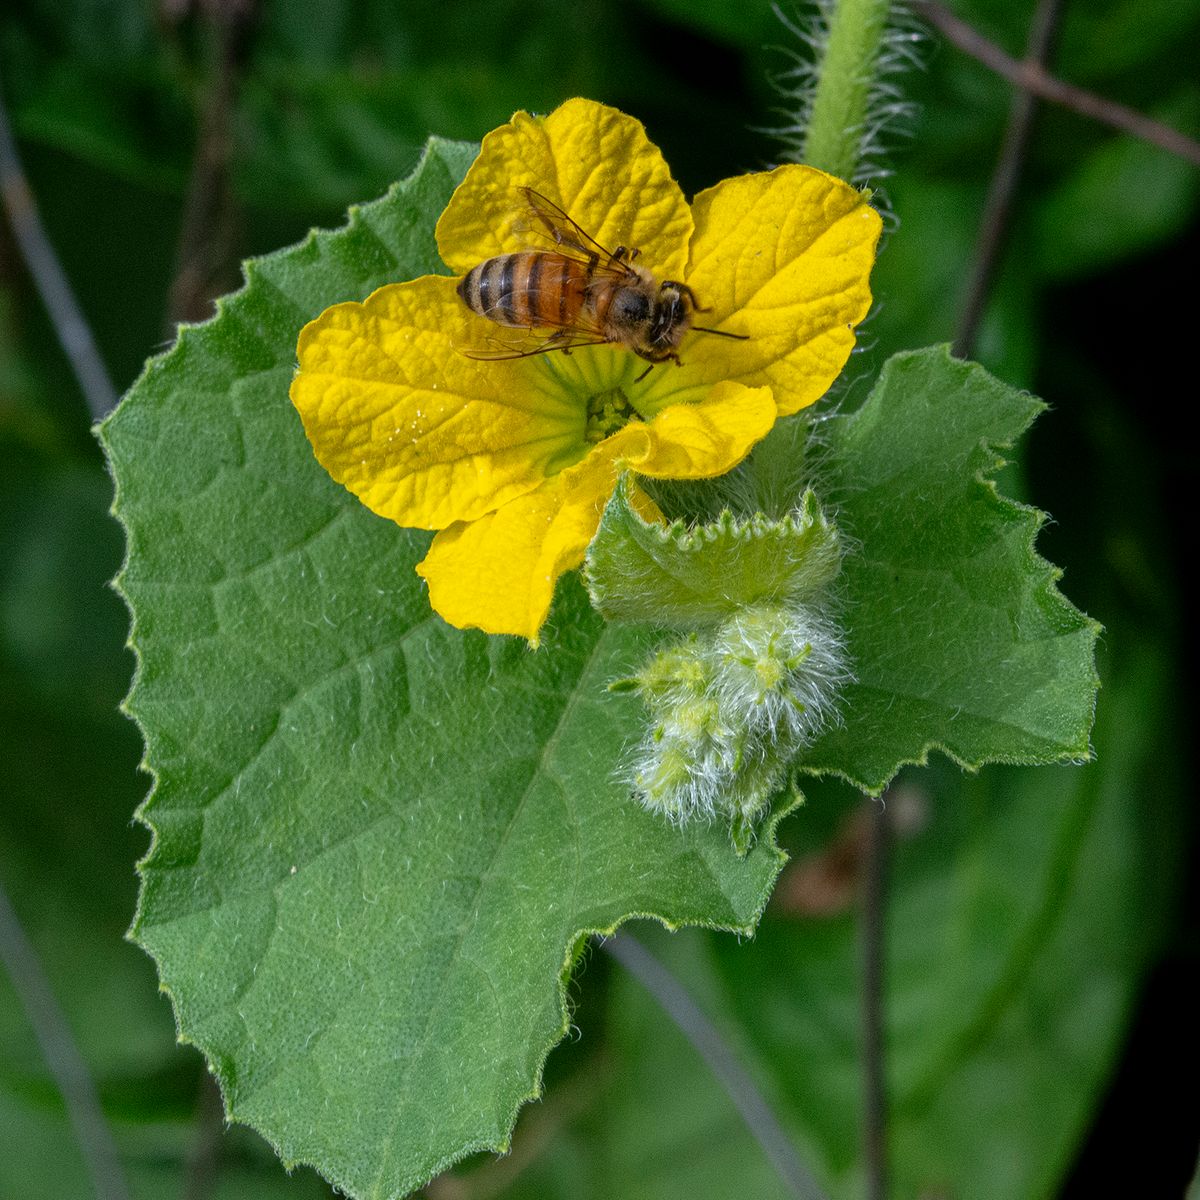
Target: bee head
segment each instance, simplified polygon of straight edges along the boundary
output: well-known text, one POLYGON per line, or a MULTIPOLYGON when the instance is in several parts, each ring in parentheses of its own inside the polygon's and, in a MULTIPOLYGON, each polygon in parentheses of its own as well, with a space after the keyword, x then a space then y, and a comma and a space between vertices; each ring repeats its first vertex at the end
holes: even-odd
POLYGON ((653 317, 648 333, 648 341, 653 348, 674 352, 691 322, 694 301, 690 290, 685 286, 669 282, 663 283, 655 300, 653 317))

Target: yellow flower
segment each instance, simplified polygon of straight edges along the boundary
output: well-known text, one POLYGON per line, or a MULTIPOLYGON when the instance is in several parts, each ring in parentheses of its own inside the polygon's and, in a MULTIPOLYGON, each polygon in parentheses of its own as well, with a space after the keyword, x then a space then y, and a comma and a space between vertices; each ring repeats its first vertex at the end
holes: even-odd
POLYGON ((737 465, 777 419, 816 402, 842 369, 870 303, 868 279, 881 222, 859 191, 814 169, 792 165, 726 180, 696 196, 691 208, 639 122, 607 106, 576 98, 542 119, 520 112, 490 135, 436 226, 441 258, 459 275, 491 256, 531 247, 512 221, 524 185, 549 198, 603 245, 636 247, 656 279, 684 281, 706 309, 701 323, 747 337, 740 341, 688 332, 680 348, 682 365, 659 365, 638 381, 647 364, 624 348, 602 345, 500 361, 472 360, 455 347, 483 343, 500 328, 467 310, 451 277, 430 276, 382 287, 364 302, 333 306, 301 331, 292 397, 320 463, 373 511, 404 526, 439 530, 419 571, 428 583, 432 607, 453 625, 521 635, 536 643, 559 575, 580 564, 621 469, 660 479, 717 477, 737 465))

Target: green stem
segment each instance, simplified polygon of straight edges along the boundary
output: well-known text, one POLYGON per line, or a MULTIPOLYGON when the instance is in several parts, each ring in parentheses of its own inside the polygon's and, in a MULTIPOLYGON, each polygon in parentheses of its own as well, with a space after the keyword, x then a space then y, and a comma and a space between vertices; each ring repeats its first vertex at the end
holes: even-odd
POLYGON ((852 182, 859 165, 872 85, 889 13, 889 0, 834 0, 829 16, 828 36, 819 69, 802 158, 805 163, 852 182))

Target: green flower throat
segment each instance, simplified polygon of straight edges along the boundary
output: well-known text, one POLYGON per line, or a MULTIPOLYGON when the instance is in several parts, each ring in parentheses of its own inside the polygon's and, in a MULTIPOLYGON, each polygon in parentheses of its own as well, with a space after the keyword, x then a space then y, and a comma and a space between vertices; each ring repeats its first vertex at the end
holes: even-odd
POLYGON ((642 419, 619 386, 608 390, 595 393, 588 397, 586 411, 585 442, 591 446, 600 443, 631 421, 642 419))

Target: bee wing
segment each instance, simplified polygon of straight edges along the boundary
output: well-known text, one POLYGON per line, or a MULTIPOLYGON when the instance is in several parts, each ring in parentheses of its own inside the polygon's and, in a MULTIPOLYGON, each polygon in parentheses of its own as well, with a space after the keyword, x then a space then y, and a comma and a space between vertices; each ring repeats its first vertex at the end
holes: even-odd
POLYGON ((549 237, 551 243, 557 252, 574 250, 590 262, 598 257, 603 268, 625 273, 628 269, 610 250, 600 244, 585 231, 564 211, 540 193, 529 187, 522 187, 518 190, 523 194, 527 204, 525 227, 549 237))
MULTIPOLYGON (((541 319, 536 326, 499 326, 481 321, 472 321, 472 339, 455 343, 455 348, 465 356, 478 359, 495 359, 516 358, 559 350, 568 350, 577 346, 610 344, 613 340, 593 317, 581 310, 569 321, 560 321, 552 317, 541 319)), ((513 296, 505 295, 498 298, 495 306, 499 312, 515 307, 513 296)))
POLYGON ((470 344, 455 345, 458 352, 469 358, 480 360, 493 360, 514 359, 582 346, 606 344, 610 341, 598 328, 584 325, 561 327, 548 335, 544 328, 524 330, 507 330, 501 335, 490 335, 470 344))

